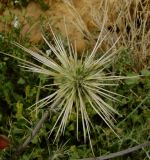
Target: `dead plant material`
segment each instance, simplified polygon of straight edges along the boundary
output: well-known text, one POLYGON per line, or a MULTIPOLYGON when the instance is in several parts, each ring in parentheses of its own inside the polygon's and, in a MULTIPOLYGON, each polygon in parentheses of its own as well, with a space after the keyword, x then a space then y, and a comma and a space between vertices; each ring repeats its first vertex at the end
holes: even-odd
POLYGON ((71 43, 76 44, 77 52, 82 53, 83 51, 93 47, 97 39, 99 33, 102 29, 103 31, 102 35, 109 34, 109 36, 105 39, 100 47, 100 51, 104 52, 115 42, 118 37, 121 37, 118 43, 118 47, 124 47, 129 49, 131 53, 134 60, 134 70, 138 71, 145 68, 149 68, 150 64, 150 11, 150 5, 149 0, 132 0, 128 1, 122 0, 79 0, 64 0, 60 1, 60 0, 52 1, 45 1, 49 5, 49 9, 47 11, 43 11, 37 3, 33 2, 29 3, 26 8, 20 8, 6 7, 0 17, 0 32, 4 31, 9 32, 12 28, 12 22, 14 17, 17 16, 20 23, 21 31, 21 36, 28 36, 30 41, 35 44, 41 41, 41 24, 50 23, 54 30, 61 34, 65 39, 65 35, 64 18, 67 26, 68 33, 71 43))

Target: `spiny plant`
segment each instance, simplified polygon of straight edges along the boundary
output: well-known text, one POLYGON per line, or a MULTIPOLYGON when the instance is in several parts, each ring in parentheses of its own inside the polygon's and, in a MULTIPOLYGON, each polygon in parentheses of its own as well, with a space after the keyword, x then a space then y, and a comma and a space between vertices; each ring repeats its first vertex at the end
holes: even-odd
POLYGON ((114 101, 120 101, 115 97, 120 95, 106 88, 117 85, 116 81, 123 79, 130 78, 125 76, 115 76, 104 72, 107 66, 111 63, 115 56, 118 51, 115 47, 118 40, 113 44, 111 48, 100 57, 96 54, 98 49, 102 43, 106 36, 102 37, 102 30, 100 33, 96 43, 91 53, 84 54, 81 56, 78 55, 75 48, 70 42, 67 35, 67 44, 68 48, 66 49, 62 42, 61 38, 55 35, 51 28, 51 31, 53 35, 54 43, 48 42, 47 38, 43 34, 43 39, 49 47, 52 52, 55 56, 55 59, 53 59, 49 56, 41 51, 36 52, 29 49, 17 43, 12 43, 14 44, 28 53, 38 62, 38 64, 22 59, 9 55, 19 60, 21 64, 19 65, 26 70, 36 73, 43 74, 54 79, 54 83, 43 86, 44 87, 53 87, 54 89, 53 93, 38 101, 32 106, 37 106, 41 108, 48 106, 50 110, 58 111, 59 115, 53 127, 50 132, 51 134, 59 123, 55 139, 60 135, 63 134, 65 130, 71 115, 72 114, 76 115, 76 119, 77 137, 78 139, 79 121, 80 118, 82 122, 83 133, 85 143, 88 136, 88 138, 92 149, 91 135, 90 137, 91 127, 94 128, 88 112, 88 108, 93 109, 100 117, 110 128, 116 135, 114 122, 115 122, 114 114, 120 115, 117 110, 108 104, 105 100, 106 99, 114 101), (41 67, 39 64, 41 62, 41 67))

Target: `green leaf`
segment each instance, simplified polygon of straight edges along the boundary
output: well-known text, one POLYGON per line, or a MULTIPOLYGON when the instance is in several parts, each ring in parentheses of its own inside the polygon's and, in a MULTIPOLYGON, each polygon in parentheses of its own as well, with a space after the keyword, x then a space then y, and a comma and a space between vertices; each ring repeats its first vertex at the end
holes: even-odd
POLYGON ((18 79, 20 80, 17 81, 17 83, 22 85, 25 84, 25 81, 22 77, 18 79))
POLYGON ((39 136, 38 135, 36 136, 32 139, 32 143, 35 144, 37 144, 39 141, 39 136))
POLYGON ((150 70, 143 69, 141 72, 142 75, 145 76, 150 76, 150 70))
POLYGON ((73 123, 70 125, 69 124, 68 130, 70 131, 74 131, 75 129, 75 127, 73 123))
POLYGON ((17 120, 18 119, 22 118, 23 106, 23 104, 18 101, 16 105, 17 110, 16 115, 17 120))
POLYGON ((125 82, 126 84, 131 85, 135 85, 139 84, 140 80, 139 82, 140 75, 139 77, 138 74, 134 73, 130 73, 126 76, 130 77, 135 76, 135 77, 126 79, 125 82), (136 77, 136 76, 137 76, 138 77, 136 77))
POLYGON ((30 96, 30 86, 28 84, 25 89, 25 92, 26 98, 30 96))

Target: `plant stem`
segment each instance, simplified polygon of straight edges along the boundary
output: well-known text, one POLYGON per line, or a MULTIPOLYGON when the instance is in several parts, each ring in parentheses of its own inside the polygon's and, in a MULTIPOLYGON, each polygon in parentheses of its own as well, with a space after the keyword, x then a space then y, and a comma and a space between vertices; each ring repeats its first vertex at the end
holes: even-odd
POLYGON ((23 144, 22 144, 17 148, 15 153, 13 159, 15 159, 21 155, 24 150, 25 150, 28 145, 32 140, 41 128, 43 124, 48 117, 49 115, 49 111, 46 111, 43 115, 42 117, 35 127, 32 131, 30 135, 28 137, 24 142, 23 144))
POLYGON ((88 158, 80 159, 81 160, 106 160, 117 157, 125 155, 140 149, 145 147, 150 146, 150 141, 147 141, 147 142, 140 144, 134 147, 123 150, 118 152, 112 153, 109 154, 109 155, 97 157, 92 158, 88 158))

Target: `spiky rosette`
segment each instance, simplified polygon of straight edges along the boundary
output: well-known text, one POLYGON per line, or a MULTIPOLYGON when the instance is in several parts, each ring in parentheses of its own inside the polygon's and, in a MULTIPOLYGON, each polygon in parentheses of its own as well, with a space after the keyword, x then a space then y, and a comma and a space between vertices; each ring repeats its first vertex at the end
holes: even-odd
POLYGON ((49 43, 47 39, 43 35, 43 38, 50 49, 55 56, 55 59, 53 59, 49 56, 41 52, 36 52, 26 48, 16 42, 15 45, 19 47, 31 55, 34 59, 42 64, 41 66, 31 62, 17 58, 21 61, 21 67, 26 69, 35 73, 43 74, 53 78, 54 82, 53 84, 48 84, 46 87, 56 86, 54 92, 46 97, 40 100, 36 103, 40 107, 49 106, 50 109, 54 109, 59 111, 59 115, 51 131, 52 132, 59 123, 59 125, 56 136, 57 139, 58 135, 64 133, 67 123, 72 113, 76 113, 77 129, 77 135, 78 137, 79 117, 82 121, 84 137, 85 142, 87 135, 91 145, 90 130, 92 123, 90 120, 90 114, 87 110, 90 106, 111 129, 115 134, 114 127, 114 122, 115 120, 113 116, 115 114, 120 114, 104 100, 107 99, 114 101, 118 101, 115 96, 122 96, 105 88, 107 87, 117 85, 115 80, 119 80, 128 78, 130 77, 118 76, 113 76, 104 72, 106 67, 113 59, 116 54, 115 44, 118 42, 116 41, 110 49, 104 54, 101 57, 97 58, 96 53, 99 47, 102 43, 106 36, 102 38, 100 34, 94 48, 91 53, 85 56, 78 56, 76 51, 70 43, 67 37, 68 49, 65 48, 61 39, 55 35, 52 30, 54 40, 54 44, 49 43))

